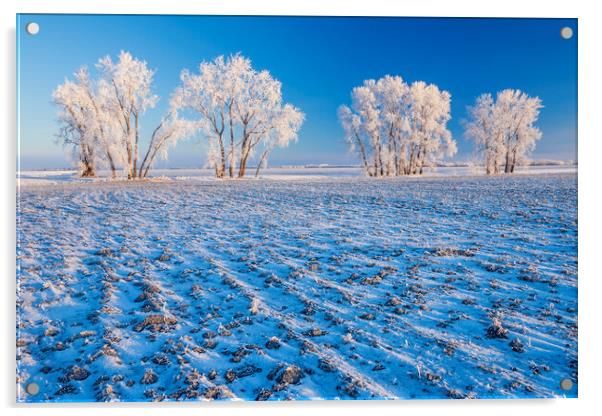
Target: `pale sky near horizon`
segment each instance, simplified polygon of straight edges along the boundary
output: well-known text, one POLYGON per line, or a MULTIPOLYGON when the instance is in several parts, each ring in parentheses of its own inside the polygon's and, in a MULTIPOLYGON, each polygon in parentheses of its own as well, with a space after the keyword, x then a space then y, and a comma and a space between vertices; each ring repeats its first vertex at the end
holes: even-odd
MULTIPOLYGON (((517 88, 542 99, 544 106, 538 124, 544 135, 531 158, 543 159, 576 160, 577 136, 577 19, 518 19, 279 17, 76 15, 18 15, 17 20, 18 86, 20 161, 22 169, 67 167, 71 165, 65 150, 54 140, 57 130, 56 111, 51 102, 52 91, 83 64, 93 68, 99 58, 108 54, 114 56, 124 49, 156 69, 154 92, 160 96, 159 104, 142 119, 142 140, 147 139, 166 107, 171 92, 178 84, 180 72, 185 68, 196 72, 199 62, 238 52, 251 59, 256 69, 266 69, 282 82, 284 99, 305 111, 306 119, 296 144, 273 152, 270 165, 321 163, 340 164, 357 164, 356 157, 348 152, 337 117, 337 107, 350 101, 350 90, 366 79, 398 74, 408 82, 424 80, 450 92, 452 97, 452 119, 448 126, 458 144, 458 154, 450 161, 465 161, 472 157, 472 143, 463 137, 462 120, 467 117, 466 108, 481 93, 517 88), (25 33, 25 25, 32 20, 39 24, 40 32, 34 36, 25 33), (574 32, 572 39, 563 39, 559 31, 568 25, 574 32)), ((204 165, 204 141, 200 136, 179 143, 161 167, 194 167, 204 165)))

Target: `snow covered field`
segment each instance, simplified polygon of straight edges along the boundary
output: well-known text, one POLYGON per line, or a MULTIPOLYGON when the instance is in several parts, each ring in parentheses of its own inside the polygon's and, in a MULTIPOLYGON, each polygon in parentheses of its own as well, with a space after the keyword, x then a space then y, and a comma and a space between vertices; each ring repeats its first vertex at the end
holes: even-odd
POLYGON ((17 327, 18 401, 37 401, 269 399, 498 398, 577 396, 577 181, 574 172, 504 177, 458 177, 371 179, 322 173, 292 182, 269 170, 265 180, 224 181, 204 180, 184 171, 171 176, 176 181, 131 183, 75 183, 60 173, 37 175, 24 172, 19 190, 17 327), (23 390, 30 381, 40 384, 40 394, 28 397, 23 390), (560 380, 568 378, 575 384, 569 392, 560 390, 560 380))
MULTIPOLYGON (((287 180, 291 181, 298 180, 329 180, 337 178, 364 177, 362 169, 358 167, 277 167, 262 170, 260 178, 265 179, 287 180)), ((109 171, 99 172, 99 178, 80 178, 75 170, 23 170, 17 176, 17 186, 43 186, 64 183, 86 183, 104 181, 109 175, 109 171)), ((200 181, 216 181, 214 171, 210 169, 175 169, 154 169, 151 176, 155 179, 185 181, 195 180, 200 181)), ((483 174, 483 168, 473 167, 438 167, 427 169, 422 177, 449 177, 479 175, 483 174)), ((529 166, 519 167, 514 175, 526 174, 535 175, 565 173, 577 173, 577 167, 573 165, 551 165, 547 166, 529 166)), ((251 176, 245 179, 256 179, 251 176)))

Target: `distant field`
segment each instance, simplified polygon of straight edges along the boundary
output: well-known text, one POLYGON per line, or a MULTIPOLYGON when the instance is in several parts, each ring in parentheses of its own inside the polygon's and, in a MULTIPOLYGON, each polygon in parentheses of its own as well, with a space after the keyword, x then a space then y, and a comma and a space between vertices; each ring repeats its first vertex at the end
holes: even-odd
MULTIPOLYGON (((441 168, 434 173, 444 177, 371 180, 360 177, 359 170, 266 170, 264 180, 225 181, 199 180, 201 170, 154 172, 179 181, 128 184, 108 183, 71 185, 73 173, 22 172, 22 185, 21 190, 18 210, 17 381, 38 382, 42 392, 34 400, 170 400, 253 399, 496 398, 577 396, 577 185, 575 168, 537 167, 528 174, 505 177, 461 177, 467 168, 441 168), (568 377, 576 384, 570 392, 560 391, 559 382, 568 377)), ((20 401, 33 399, 19 391, 20 401)))
MULTIPOLYGON (((329 180, 335 178, 361 178, 365 176, 361 168, 351 167, 310 167, 304 168, 294 167, 270 168, 261 171, 260 178, 282 180, 329 180)), ((17 176, 19 180, 18 185, 24 186, 35 185, 46 185, 66 183, 85 183, 101 181, 105 181, 109 172, 99 172, 99 178, 89 179, 79 178, 75 170, 23 170, 17 176)), ((207 181, 216 181, 213 169, 194 169, 154 169, 150 178, 184 181, 198 180, 207 181)), ((475 167, 438 167, 427 169, 421 177, 476 176, 484 174, 483 168, 475 167)), ((546 165, 542 166, 531 166, 519 167, 515 175, 527 174, 534 175, 569 173, 577 174, 577 166, 571 165, 546 165)), ((255 180, 252 168, 250 174, 245 180, 255 180)))

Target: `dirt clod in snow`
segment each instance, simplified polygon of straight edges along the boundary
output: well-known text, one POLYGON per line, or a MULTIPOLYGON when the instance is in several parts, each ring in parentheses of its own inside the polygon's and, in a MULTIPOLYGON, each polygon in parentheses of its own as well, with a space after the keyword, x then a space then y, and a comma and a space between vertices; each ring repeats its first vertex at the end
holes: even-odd
POLYGON ((322 336, 328 334, 328 332, 319 328, 313 328, 309 330, 304 332, 304 335, 312 337, 317 337, 322 336))
POLYGON ((141 322, 135 326, 134 330, 138 332, 148 329, 152 332, 169 332, 176 325, 177 321, 175 318, 163 315, 149 315, 141 322))
POLYGON ((510 345, 513 351, 520 353, 523 353, 525 350, 524 345, 519 338, 514 338, 510 343, 510 345))
POLYGON ((144 385, 152 384, 156 383, 158 380, 158 376, 154 373, 152 369, 148 368, 145 372, 143 376, 140 381, 141 384, 146 384, 144 385))
POLYGON ((271 349, 279 349, 281 345, 280 342, 280 340, 276 337, 272 337, 265 343, 266 348, 271 349))
POLYGON ((296 384, 300 382, 300 381, 303 376, 303 374, 300 368, 294 365, 288 365, 280 374, 277 378, 277 382, 282 385, 296 384))
POLYGON ((492 319, 491 324, 487 329, 487 337, 490 338, 507 338, 508 330, 504 328, 500 319, 496 317, 492 319))
POLYGON ((74 380, 79 381, 84 380, 89 377, 90 374, 89 371, 84 368, 79 367, 77 366, 73 366, 68 371, 66 376, 68 380, 74 380))

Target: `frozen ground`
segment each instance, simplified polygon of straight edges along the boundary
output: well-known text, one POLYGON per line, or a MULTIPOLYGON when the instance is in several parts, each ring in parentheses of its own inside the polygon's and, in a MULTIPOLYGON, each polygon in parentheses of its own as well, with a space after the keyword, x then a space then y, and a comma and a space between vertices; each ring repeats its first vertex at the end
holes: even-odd
POLYGON ((372 180, 340 177, 328 180, 182 181, 128 184, 92 183, 21 187, 18 218, 17 375, 19 401, 272 399, 491 398, 575 397, 577 393, 577 187, 574 173, 497 178, 471 177, 372 180), (40 384, 40 394, 28 397, 23 388, 29 381, 40 384), (576 383, 569 392, 562 391, 558 383, 567 377, 576 383))
MULTIPOLYGON (((337 178, 363 177, 362 169, 355 167, 278 167, 261 170, 260 178, 265 179, 294 181, 301 180, 329 180, 337 178)), ((102 182, 109 176, 107 171, 99 171, 99 178, 89 179, 79 178, 76 170, 23 170, 17 176, 17 185, 22 187, 31 186, 42 186, 66 183, 79 183, 102 182)), ((152 169, 151 174, 155 180, 190 181, 214 181, 214 171, 210 169, 191 169, 152 169)), ((438 167, 426 169, 422 177, 450 177, 480 175, 484 173, 482 168, 476 167, 438 167)), ((576 165, 551 165, 547 166, 519 166, 515 175, 527 174, 532 175, 544 175, 563 173, 576 173, 577 169, 576 165)), ((250 169, 247 180, 254 180, 254 169, 250 169)))

